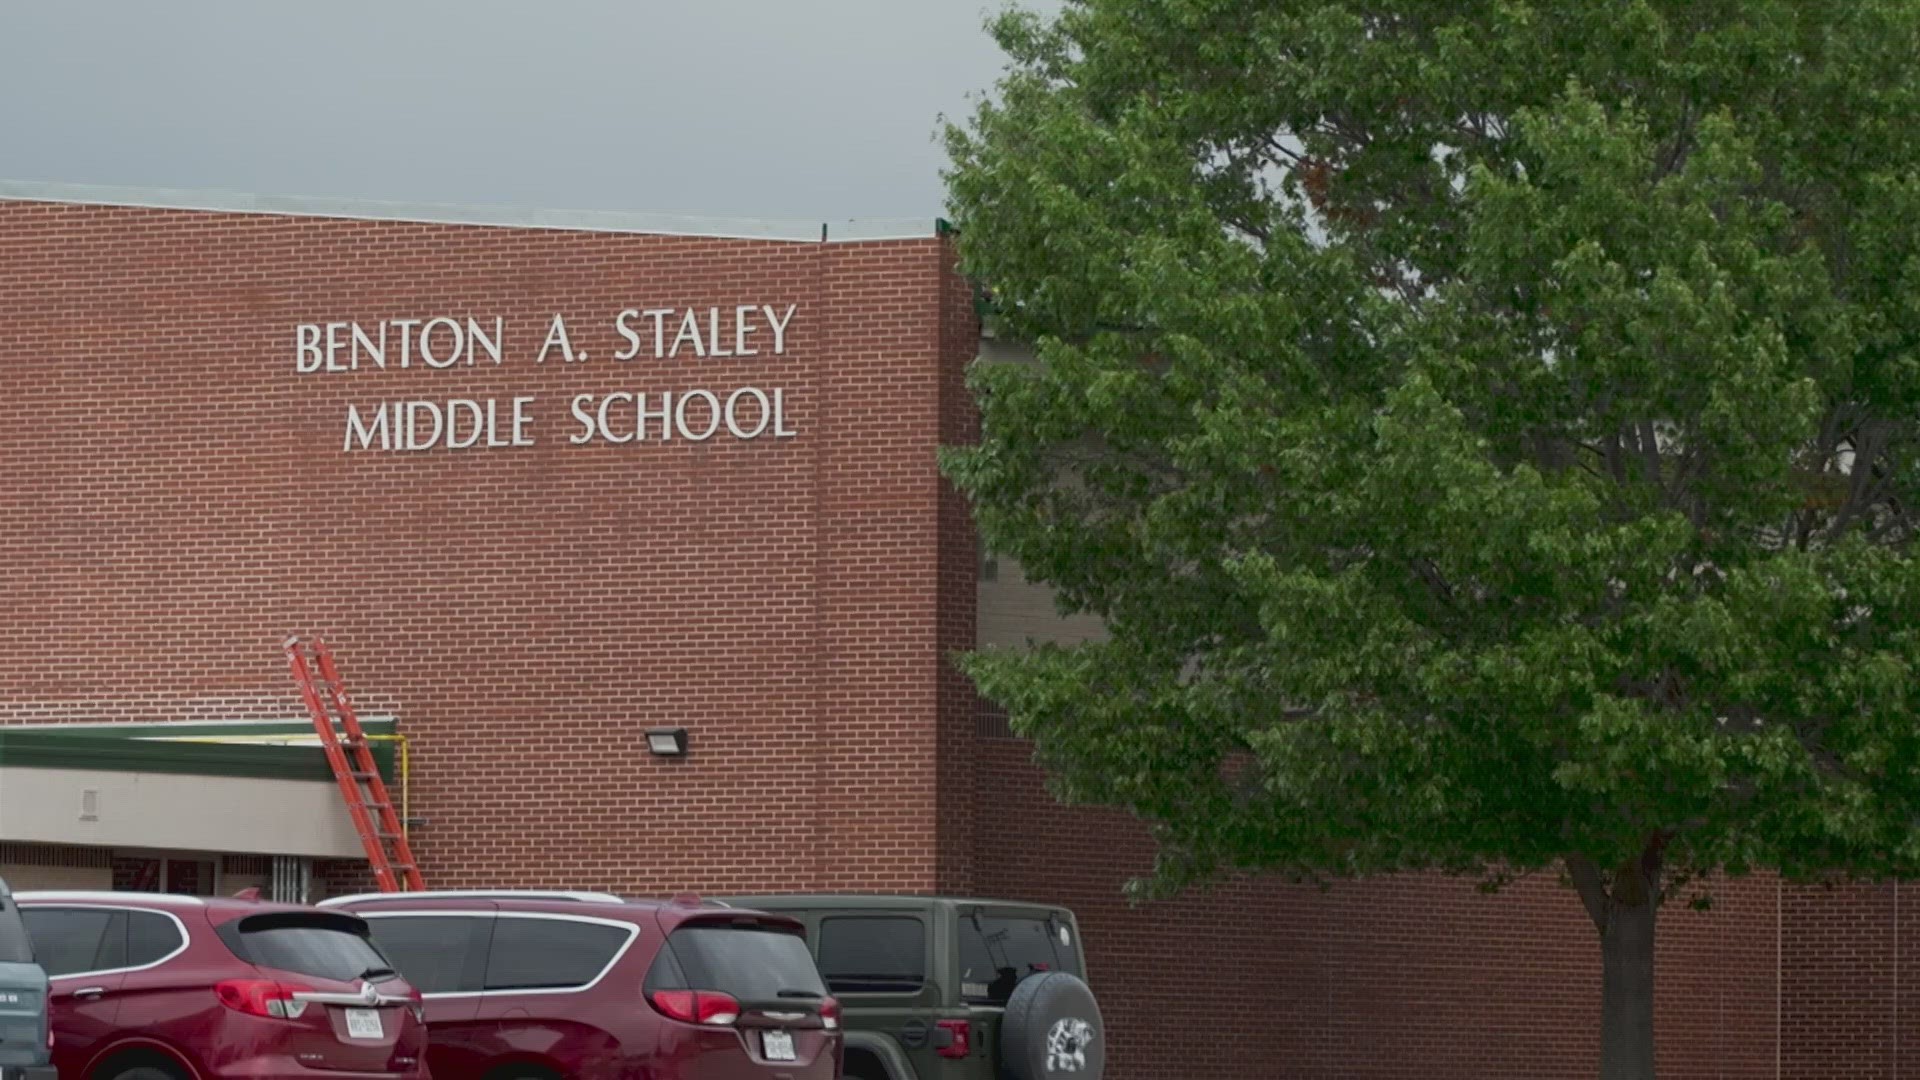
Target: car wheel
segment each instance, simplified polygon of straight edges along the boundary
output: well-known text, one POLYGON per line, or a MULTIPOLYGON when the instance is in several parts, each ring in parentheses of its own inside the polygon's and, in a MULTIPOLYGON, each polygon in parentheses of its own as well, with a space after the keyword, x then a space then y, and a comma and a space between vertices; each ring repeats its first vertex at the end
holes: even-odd
POLYGON ((141 1065, 107 1075, 106 1080, 180 1080, 177 1074, 169 1070, 149 1065, 141 1065))
POLYGON ((1031 976, 1017 985, 1003 1013, 1001 1040, 1003 1066, 1015 1080, 1099 1080, 1103 1077, 1105 1034, 1097 1001, 1086 983, 1070 973, 1054 971, 1031 976))

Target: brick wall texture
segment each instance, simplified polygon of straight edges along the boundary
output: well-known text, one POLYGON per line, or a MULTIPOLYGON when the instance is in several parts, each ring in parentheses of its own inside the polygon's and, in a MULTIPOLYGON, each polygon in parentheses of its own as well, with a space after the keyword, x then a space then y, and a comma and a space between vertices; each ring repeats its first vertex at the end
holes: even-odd
MULTIPOLYGON (((290 632, 327 637, 363 710, 397 715, 415 750, 416 848, 435 887, 561 885, 642 893, 802 889, 969 893, 1066 903, 1080 914, 1117 1080, 1199 1076, 1552 1078, 1594 1075, 1598 948, 1574 898, 1542 879, 1485 897, 1461 881, 1413 876, 1315 888, 1239 880, 1179 901, 1130 909, 1119 890, 1152 856, 1140 827, 1125 817, 1052 804, 1023 744, 976 720, 979 705, 948 659, 974 641, 976 552, 964 503, 937 475, 935 447, 974 437, 962 370, 977 346, 971 296, 943 239, 820 244, 0 202, 0 722, 293 717, 299 711, 278 646, 290 632), (572 446, 572 395, 746 388, 782 389, 790 437, 657 441, 572 446), (301 374, 295 368, 298 324, 445 317, 504 320, 503 363, 301 374), (343 452, 348 404, 530 396, 536 446, 415 452, 343 452), (614 358, 622 309, 698 309, 797 305, 779 357, 763 322, 752 357, 614 358), (679 762, 649 756, 643 730, 662 723, 688 726, 693 753, 679 762), (534 363, 559 312, 584 360, 534 363)), ((1882 888, 1790 889, 1764 877, 1719 886, 1712 910, 1663 915, 1658 1003, 1663 1077, 1919 1077, 1920 899, 1882 888)), ((363 867, 339 862, 315 870, 326 891, 364 887, 363 867)))

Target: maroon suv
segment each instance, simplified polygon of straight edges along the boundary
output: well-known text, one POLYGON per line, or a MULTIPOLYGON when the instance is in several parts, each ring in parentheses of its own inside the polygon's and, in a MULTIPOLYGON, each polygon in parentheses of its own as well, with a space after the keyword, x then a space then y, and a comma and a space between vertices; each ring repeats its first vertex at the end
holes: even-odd
POLYGON ((365 922, 344 912, 246 900, 115 892, 28 892, 13 894, 40 963, 51 978, 54 1065, 69 1080, 426 1080, 427 1035, 420 997, 371 942, 365 922))
POLYGON ((662 903, 581 892, 469 891, 362 895, 324 901, 325 908, 350 910, 366 919, 380 948, 423 994, 431 1037, 429 1060, 434 1077, 481 1080, 838 1080, 842 1054, 839 1004, 827 994, 798 922, 788 917, 735 909, 687 898, 662 903))

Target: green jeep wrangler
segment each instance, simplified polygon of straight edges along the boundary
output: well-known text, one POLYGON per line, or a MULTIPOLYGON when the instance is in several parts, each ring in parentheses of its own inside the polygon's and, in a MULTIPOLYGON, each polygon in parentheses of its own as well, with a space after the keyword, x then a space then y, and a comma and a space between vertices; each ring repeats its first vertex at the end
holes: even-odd
POLYGON ((839 895, 759 895, 718 898, 718 903, 790 915, 804 922, 820 973, 841 1006, 846 1035, 843 1072, 849 1080, 1102 1080, 1106 1041, 1098 1004, 1087 985, 1077 923, 1067 908, 1011 902, 902 896, 839 895))

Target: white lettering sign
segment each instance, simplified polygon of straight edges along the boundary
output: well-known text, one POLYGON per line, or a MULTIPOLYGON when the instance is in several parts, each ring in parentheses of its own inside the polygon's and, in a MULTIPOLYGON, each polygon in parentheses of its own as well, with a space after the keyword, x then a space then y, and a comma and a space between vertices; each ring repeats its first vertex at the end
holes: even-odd
MULTIPOLYGON (((571 399, 568 445, 702 442, 722 436, 736 440, 795 438, 784 388, 737 384, 733 386, 575 394, 571 399)), ((293 369, 300 376, 373 372, 437 374, 509 364, 506 319, 461 314, 359 321, 328 321, 296 324, 293 336, 293 369)), ((686 307, 629 307, 611 319, 612 359, 625 365, 644 360, 693 365, 702 376, 720 381, 736 370, 725 365, 745 358, 785 356, 797 305, 756 303, 686 307)), ((400 400, 350 402, 345 406, 343 452, 425 452, 537 446, 538 397, 442 397, 426 394, 400 400)), ((600 347, 583 331, 579 337, 558 312, 549 319, 532 362, 536 367, 557 358, 563 366, 587 362, 600 347)))

